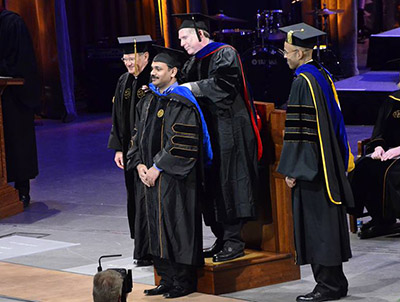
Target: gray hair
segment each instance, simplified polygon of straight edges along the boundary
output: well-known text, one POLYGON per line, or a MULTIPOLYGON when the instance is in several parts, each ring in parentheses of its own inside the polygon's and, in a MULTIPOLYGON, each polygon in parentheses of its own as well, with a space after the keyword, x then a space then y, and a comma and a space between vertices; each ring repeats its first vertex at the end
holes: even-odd
MULTIPOLYGON (((199 29, 197 30, 202 32, 204 37, 206 38, 210 38, 211 37, 209 33, 206 31, 202 29, 199 29)), ((194 28, 187 28, 190 30, 195 34, 196 33, 196 29, 194 28)))
POLYGON ((123 279, 120 273, 114 270, 104 270, 106 271, 99 272, 94 276, 93 285, 93 302, 118 302, 120 297, 122 293, 122 289, 123 279))

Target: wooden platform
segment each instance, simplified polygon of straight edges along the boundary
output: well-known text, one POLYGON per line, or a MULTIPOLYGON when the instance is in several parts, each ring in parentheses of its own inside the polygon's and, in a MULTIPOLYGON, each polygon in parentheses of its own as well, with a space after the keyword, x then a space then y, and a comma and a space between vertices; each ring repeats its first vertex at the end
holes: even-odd
MULTIPOLYGON (((276 253, 251 250, 245 249, 245 256, 229 261, 216 263, 212 262, 212 258, 206 258, 204 267, 198 270, 198 292, 217 295, 232 292, 269 285, 300 279, 300 273, 299 268, 294 262, 293 256, 289 253, 276 253)), ((155 283, 159 284, 160 279, 155 271, 155 283)))
POLYGON ((1 96, 4 90, 8 86, 23 85, 24 80, 19 78, 0 77, 0 219, 14 215, 19 213, 23 211, 23 204, 19 200, 18 191, 12 187, 7 183, 6 159, 5 150, 5 143, 3 127, 3 117, 1 105, 1 96))
POLYGON ((262 251, 246 250, 245 256, 232 261, 217 263, 213 263, 211 258, 207 258, 204 268, 199 271, 198 292, 213 294, 219 294, 237 291, 295 280, 300 279, 300 273, 298 267, 294 262, 292 255, 288 253, 274 253, 262 251))
MULTIPOLYGON (((0 301, 2 296, 16 299, 32 301, 49 302, 86 302, 93 301, 92 296, 92 287, 93 277, 91 276, 77 274, 66 272, 49 270, 38 268, 2 262, 0 262, 0 272, 1 276, 0 287, 0 301)), ((143 290, 153 286, 149 285, 134 283, 132 292, 128 296, 128 301, 166 301, 162 296, 147 297, 143 295, 143 290)), ((217 302, 242 301, 243 300, 207 295, 198 293, 194 293, 188 296, 180 298, 179 301, 198 301, 217 302)))

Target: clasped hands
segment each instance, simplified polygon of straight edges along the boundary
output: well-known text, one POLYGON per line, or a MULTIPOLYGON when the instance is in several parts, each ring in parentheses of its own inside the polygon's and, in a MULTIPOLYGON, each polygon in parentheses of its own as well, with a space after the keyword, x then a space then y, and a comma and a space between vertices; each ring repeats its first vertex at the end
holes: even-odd
POLYGON ((371 158, 376 160, 380 159, 381 161, 385 161, 391 159, 395 157, 400 156, 400 146, 393 148, 392 148, 385 152, 383 148, 381 146, 377 146, 374 151, 371 155, 371 158))
POLYGON ((138 164, 140 165, 137 165, 137 170, 140 178, 143 183, 144 184, 148 187, 152 187, 154 186, 156 181, 160 174, 160 171, 153 167, 152 167, 149 169, 147 169, 146 165, 142 164, 138 164))

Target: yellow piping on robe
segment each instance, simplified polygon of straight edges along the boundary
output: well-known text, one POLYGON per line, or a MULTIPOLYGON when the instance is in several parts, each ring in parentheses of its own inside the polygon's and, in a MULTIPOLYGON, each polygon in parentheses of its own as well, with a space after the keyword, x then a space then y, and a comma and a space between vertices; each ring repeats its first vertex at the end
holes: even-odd
POLYGON ((309 86, 312 96, 316 112, 317 112, 316 117, 317 121, 318 133, 320 143, 321 153, 322 160, 326 186, 327 191, 330 201, 335 204, 341 204, 341 202, 335 201, 332 196, 331 193, 329 185, 327 172, 326 165, 325 156, 322 142, 320 126, 318 114, 318 109, 316 103, 314 91, 313 91, 311 82, 310 81, 305 74, 301 73, 300 75, 304 77, 306 80, 309 86))

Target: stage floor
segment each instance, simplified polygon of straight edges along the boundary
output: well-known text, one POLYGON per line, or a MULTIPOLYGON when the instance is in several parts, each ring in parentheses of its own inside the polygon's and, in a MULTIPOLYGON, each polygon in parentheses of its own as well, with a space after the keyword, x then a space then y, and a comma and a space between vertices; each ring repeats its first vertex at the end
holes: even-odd
MULTIPOLYGON (((0 301, 4 301, 7 299, 10 301, 31 301, 52 302, 57 301, 80 302, 88 302, 93 301, 91 295, 93 278, 91 276, 52 270, 44 269, 28 266, 0 262, 1 281, 0 284, 0 301)), ((143 294, 143 290, 152 287, 145 284, 135 283, 131 292, 128 296, 127 301, 166 301, 162 296, 148 297, 143 294)), ((198 293, 194 293, 179 299, 181 301, 204 301, 213 302, 244 301, 242 300, 222 297, 198 293)))
POLYGON ((398 71, 370 71, 359 75, 335 82, 335 84, 337 91, 348 91, 355 92, 359 91, 366 92, 385 92, 389 93, 398 90, 397 84, 400 80, 398 71))
MULTIPOLYGON (((0 295, 42 301, 72 302, 77 301, 91 301, 91 287, 92 277, 96 272, 99 255, 122 254, 120 258, 107 259, 103 264, 103 270, 112 267, 132 268, 133 272, 135 301, 162 299, 142 296, 142 289, 150 287, 154 284, 153 267, 137 268, 132 263, 132 251, 134 242, 129 235, 126 214, 126 196, 122 171, 116 167, 113 161, 114 153, 106 148, 111 122, 109 114, 81 115, 74 123, 66 124, 51 120, 43 120, 43 126, 36 127, 40 174, 31 184, 32 205, 24 212, 9 218, 0 220, 0 295), (72 300, 71 296, 82 300, 72 300)), ((349 296, 340 301, 385 302, 395 302, 400 300, 400 238, 395 235, 360 241, 355 234, 350 234, 353 256, 350 261, 344 264, 344 270, 349 280, 349 296)), ((295 281, 226 294, 219 297, 261 302, 294 302, 297 296, 311 291, 315 285, 310 266, 301 266, 302 279, 295 281)), ((356 140, 371 136, 372 126, 347 126, 352 152, 356 152, 356 140)), ((204 247, 213 244, 214 238, 209 229, 203 227, 204 247)), ((212 296, 206 296, 196 293, 184 299, 188 301, 211 301, 212 296)), ((0 297, 2 302, 7 298, 0 297)))

